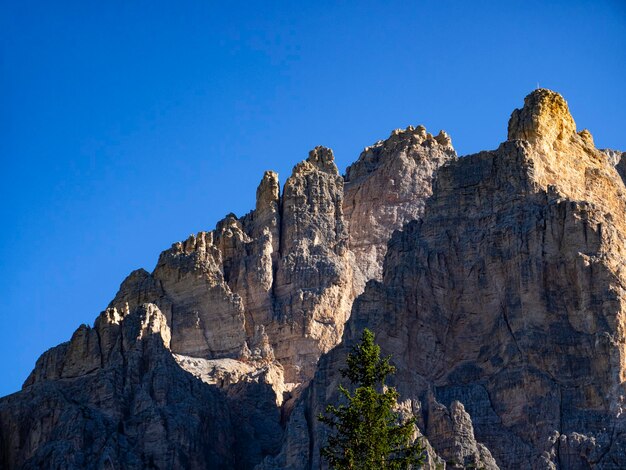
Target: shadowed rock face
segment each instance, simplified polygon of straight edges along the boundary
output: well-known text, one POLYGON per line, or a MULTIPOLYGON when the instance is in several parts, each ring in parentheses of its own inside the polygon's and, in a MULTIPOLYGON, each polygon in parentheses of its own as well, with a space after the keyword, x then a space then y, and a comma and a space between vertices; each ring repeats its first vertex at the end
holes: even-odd
POLYGON ((596 149, 589 131, 577 131, 564 98, 550 90, 535 90, 511 116, 507 140, 498 149, 458 159, 445 132, 433 137, 421 126, 393 132, 389 139, 367 147, 342 178, 329 148, 317 147, 293 171, 281 191, 277 173, 266 172, 258 188, 256 208, 241 218, 229 213, 212 231, 193 235, 162 253, 152 274, 142 269, 131 273, 93 327, 81 326, 71 340, 44 353, 19 393, 0 399, 0 468, 320 468, 319 449, 326 435, 314 417, 335 394, 345 354, 366 326, 375 332, 385 354, 391 354, 399 372, 394 379, 401 394, 400 411, 414 413, 428 451, 427 468, 625 468, 623 405, 626 352, 624 342, 626 205, 621 152, 596 149))
MULTIPOLYGON (((166 318, 154 304, 144 304, 122 319, 115 309, 106 310, 98 319, 94 328, 81 327, 69 342, 62 346, 66 351, 65 358, 57 363, 61 378, 51 374, 29 379, 33 384, 25 387, 22 392, 3 398, 0 404, 0 468, 45 468, 77 469, 82 468, 205 468, 205 462, 211 462, 209 468, 223 468, 235 465, 233 431, 234 421, 223 393, 206 386, 177 365, 168 349, 170 338, 166 318), (87 358, 98 360, 102 365, 90 371, 77 370, 81 346, 87 358)), ((47 360, 45 354, 38 363, 35 372, 43 374, 41 362, 47 360)))

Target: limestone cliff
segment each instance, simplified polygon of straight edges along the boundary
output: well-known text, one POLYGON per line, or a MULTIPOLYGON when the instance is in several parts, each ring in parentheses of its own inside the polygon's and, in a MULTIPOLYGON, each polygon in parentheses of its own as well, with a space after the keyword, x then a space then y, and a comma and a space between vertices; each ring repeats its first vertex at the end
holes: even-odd
POLYGON ((532 92, 510 118, 507 141, 494 150, 458 159, 445 131, 433 136, 421 126, 394 131, 388 139, 367 147, 342 178, 329 148, 317 147, 294 170, 281 189, 277 173, 266 171, 258 187, 255 209, 241 217, 230 213, 210 231, 198 233, 162 252, 154 271, 133 271, 92 327, 81 325, 70 341, 44 352, 19 393, 0 399, 0 468, 324 468, 318 453, 326 434, 314 417, 335 393, 346 352, 365 326, 375 331, 384 353, 394 355, 401 410, 415 414, 428 452, 427 468, 626 468, 624 406, 626 282, 625 276, 626 206, 622 152, 596 149, 590 132, 578 131, 563 97, 541 88, 532 92))
POLYGON ((421 212, 436 168, 456 156, 444 132, 435 139, 421 127, 399 133, 367 150, 352 168, 347 192, 330 148, 316 147, 306 160, 296 165, 281 191, 277 173, 266 171, 257 190, 256 208, 241 218, 229 213, 212 231, 195 234, 162 253, 152 273, 141 269, 130 274, 93 328, 82 325, 69 341, 44 353, 24 385, 24 390, 0 401, 0 468, 37 468, 47 462, 60 468, 207 468, 251 468, 265 456, 279 453, 285 422, 298 395, 314 375, 318 358, 339 343, 355 297, 364 287, 368 275, 381 273, 383 250, 392 231, 421 212), (350 225, 363 225, 365 217, 378 228, 375 233, 360 232, 351 238, 350 225), (350 248, 351 243, 374 248, 374 258, 367 259, 350 248), (364 165, 367 153, 378 147, 374 165, 364 165), (47 404, 31 416, 28 411, 36 403, 47 404), (137 317, 147 325, 137 330, 137 317), (158 325, 160 335, 154 335, 153 326, 158 325), (371 206, 381 200, 380 209, 371 206), (132 338, 123 335, 132 330, 132 338))
POLYGON ((363 280, 381 279, 383 261, 387 248, 387 243, 394 231, 402 228, 404 224, 421 216, 423 211, 425 201, 432 194, 432 175, 442 165, 457 158, 449 137, 443 130, 434 138, 422 125, 416 128, 410 126, 404 130, 395 130, 386 141, 380 141, 364 150, 357 161, 348 167, 346 174, 344 211, 350 225, 350 247, 356 258, 356 264, 364 275, 363 280))
POLYGON ((536 90, 526 98, 524 107, 512 113, 507 140, 497 150, 464 157, 440 168, 422 217, 394 234, 388 246, 382 282, 370 282, 356 302, 341 345, 321 360, 315 380, 293 414, 306 417, 311 432, 300 436, 307 443, 287 441, 280 457, 266 460, 266 467, 301 468, 291 449, 309 448, 305 455, 313 469, 321 466, 318 449, 325 433, 313 417, 332 396, 338 381, 337 369, 363 327, 373 328, 386 354, 392 354, 399 371, 396 386, 423 421, 422 431, 443 460, 466 466, 513 468, 626 468, 624 403, 626 282, 624 266, 626 189, 608 156, 595 148, 589 131, 578 132, 562 96, 547 90, 536 90), (465 426, 453 426, 462 408, 470 417, 465 426))

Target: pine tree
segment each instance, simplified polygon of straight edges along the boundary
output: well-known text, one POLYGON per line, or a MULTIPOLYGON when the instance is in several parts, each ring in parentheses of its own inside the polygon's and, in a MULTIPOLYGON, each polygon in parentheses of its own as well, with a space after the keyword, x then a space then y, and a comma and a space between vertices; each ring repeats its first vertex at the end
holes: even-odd
POLYGON ((318 419, 332 429, 326 446, 321 449, 321 453, 333 469, 375 470, 388 469, 404 469, 419 468, 423 462, 423 448, 418 438, 414 441, 415 417, 403 421, 396 410, 398 393, 394 388, 385 386, 386 377, 395 373, 395 367, 390 364, 390 357, 380 358, 380 348, 374 341, 374 334, 366 328, 362 335, 361 342, 353 347, 347 358, 347 368, 340 371, 342 376, 350 381, 353 393, 341 384, 338 390, 346 403, 336 406, 329 404, 326 408, 326 415, 320 414, 318 419))

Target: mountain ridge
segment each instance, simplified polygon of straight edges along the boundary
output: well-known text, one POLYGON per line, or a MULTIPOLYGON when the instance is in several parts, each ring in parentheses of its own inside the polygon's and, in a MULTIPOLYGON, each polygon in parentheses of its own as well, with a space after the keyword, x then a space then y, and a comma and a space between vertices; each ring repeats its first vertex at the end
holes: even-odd
POLYGON ((257 189, 256 208, 241 218, 229 213, 213 230, 196 234, 164 251, 152 273, 139 269, 130 274, 92 328, 83 324, 68 341, 42 354, 21 392, 0 399, 0 463, 8 468, 34 468, 48 461, 62 468, 323 468, 317 450, 325 432, 313 418, 333 393, 342 356, 364 326, 373 329, 398 366, 397 384, 404 409, 418 416, 419 431, 428 442, 428 467, 478 465, 487 468, 512 468, 529 463, 535 468, 582 468, 592 464, 608 468, 626 461, 619 447, 625 357, 623 324, 626 305, 624 258, 626 189, 619 173, 625 154, 596 150, 590 132, 577 130, 564 98, 552 91, 538 88, 526 98, 524 107, 511 113, 507 140, 498 149, 458 158, 445 131, 431 136, 423 126, 406 128, 367 148, 341 177, 330 149, 316 146, 293 170, 281 189, 277 173, 266 171, 257 189), (48 404, 31 415, 32 402, 48 404))

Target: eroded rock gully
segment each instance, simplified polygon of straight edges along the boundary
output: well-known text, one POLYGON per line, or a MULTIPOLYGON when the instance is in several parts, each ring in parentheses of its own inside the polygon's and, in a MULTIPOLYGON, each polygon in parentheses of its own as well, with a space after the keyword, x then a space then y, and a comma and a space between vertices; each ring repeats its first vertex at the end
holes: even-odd
POLYGON ((551 91, 538 88, 510 118, 507 140, 498 149, 458 159, 445 132, 432 136, 421 126, 394 131, 388 139, 369 146, 341 177, 329 148, 317 147, 293 171, 281 190, 276 173, 266 172, 258 188, 256 208, 245 216, 227 215, 214 230, 193 235, 162 253, 154 271, 133 271, 93 327, 81 326, 69 342, 43 353, 21 391, 0 400, 0 468, 293 468, 325 468, 318 455, 324 431, 314 417, 334 395, 345 354, 365 326, 375 331, 384 353, 393 355, 402 410, 415 414, 428 451, 427 468, 626 468, 624 409, 626 274, 624 270, 626 189, 622 180, 623 153, 596 149, 590 132, 577 130, 564 98, 551 91))

